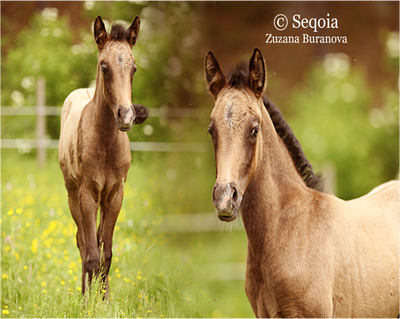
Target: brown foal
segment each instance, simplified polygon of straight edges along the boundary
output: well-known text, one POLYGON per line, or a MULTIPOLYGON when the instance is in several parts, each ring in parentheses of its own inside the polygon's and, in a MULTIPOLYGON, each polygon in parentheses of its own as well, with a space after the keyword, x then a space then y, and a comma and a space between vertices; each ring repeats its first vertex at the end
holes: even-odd
POLYGON ((397 317, 399 310, 399 181, 394 181, 383 184, 359 199, 344 201, 332 195, 316 190, 322 187, 306 159, 299 143, 277 108, 263 95, 267 80, 265 63, 260 51, 256 48, 247 67, 239 67, 227 76, 221 70, 217 60, 211 51, 206 55, 205 68, 208 89, 215 99, 215 105, 211 113, 209 130, 215 147, 216 181, 211 195, 220 220, 231 221, 236 218, 240 209, 248 240, 248 251, 245 290, 256 317, 397 317))
POLYGON ((141 21, 137 16, 128 29, 118 24, 113 26, 109 35, 100 16, 94 22, 94 36, 99 54, 95 89, 80 89, 71 93, 64 102, 61 119, 61 130, 59 146, 59 160, 69 198, 69 205, 72 216, 77 225, 77 244, 82 258, 82 294, 86 291, 87 279, 90 286, 94 275, 101 275, 108 293, 108 273, 111 265, 113 232, 123 200, 123 190, 131 160, 130 145, 126 131, 130 130, 133 124, 142 123, 148 116, 147 108, 131 102, 132 79, 136 70, 135 60, 131 51, 137 40, 141 21), (100 223, 97 231, 97 213, 100 206, 100 223))

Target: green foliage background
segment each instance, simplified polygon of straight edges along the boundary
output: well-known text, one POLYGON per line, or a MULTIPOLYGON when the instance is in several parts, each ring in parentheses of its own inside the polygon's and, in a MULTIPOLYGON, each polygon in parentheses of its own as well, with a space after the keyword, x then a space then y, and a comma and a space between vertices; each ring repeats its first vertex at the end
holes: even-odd
MULTIPOLYGON (((334 164, 336 176, 336 194, 345 199, 360 196, 386 180, 396 178, 398 171, 399 145, 398 132, 398 90, 390 83, 384 83, 372 88, 366 80, 366 70, 355 61, 351 61, 345 54, 331 54, 315 62, 308 71, 304 80, 284 98, 278 96, 275 102, 280 108, 302 144, 307 155, 318 172, 324 169, 324 162, 334 164)), ((133 82, 133 101, 153 108, 166 107, 211 108, 212 100, 206 92, 203 71, 203 53, 201 28, 204 18, 200 16, 201 9, 198 2, 88 2, 88 6, 79 14, 94 19, 98 14, 103 16, 107 26, 116 21, 129 25, 136 14, 141 17, 141 29, 138 44, 132 49, 139 68, 133 82)), ((58 15, 57 9, 47 8, 34 15, 15 40, 5 36, 2 40, 2 45, 11 47, 2 57, 2 87, 1 102, 3 106, 35 106, 35 87, 38 76, 45 77, 47 84, 47 105, 60 106, 68 94, 76 88, 94 85, 96 71, 97 51, 90 26, 74 31, 68 27, 67 18, 58 15)), ((207 117, 184 121, 172 118, 149 118, 146 123, 152 126, 154 134, 145 134, 143 128, 135 128, 129 135, 132 141, 148 141, 209 142, 205 134, 207 117)), ((2 138, 35 138, 35 117, 3 117, 1 130, 2 138)), ((380 62, 384 70, 398 74, 398 33, 382 29, 381 44, 386 54, 380 62)), ((59 135, 59 117, 48 117, 48 138, 57 139, 59 135)), ((267 95, 282 91, 278 77, 274 76, 270 81, 267 95)), ((268 66, 269 75, 274 74, 273 66, 268 66)), ((3 25, 8 21, 6 16, 3 25)))
POLYGON ((336 194, 343 199, 352 199, 371 190, 377 185, 396 177, 399 169, 398 161, 399 151, 399 118, 398 107, 399 99, 398 92, 384 87, 380 90, 383 105, 379 108, 373 108, 371 91, 367 84, 364 70, 355 63, 351 62, 346 54, 328 54, 323 61, 316 63, 309 71, 302 87, 293 92, 288 103, 291 111, 289 122, 295 134, 300 140, 310 162, 314 164, 316 171, 323 171, 323 164, 329 162, 336 168, 336 194))
MULTIPOLYGON (((40 170, 35 166, 34 151, 20 155, 17 150, 2 150, 1 238, 2 242, 2 316, 27 317, 168 317, 249 317, 253 315, 245 295, 243 280, 218 281, 217 264, 228 263, 244 264, 246 257, 246 235, 236 223, 232 232, 169 234, 163 227, 162 219, 172 214, 185 215, 198 212, 212 212, 211 191, 215 177, 214 157, 212 151, 204 153, 166 153, 134 152, 124 199, 124 207, 117 224, 119 229, 115 234, 115 251, 120 261, 114 260, 111 273, 114 303, 107 305, 93 301, 94 312, 88 313, 78 289, 79 252, 75 245, 75 227, 68 211, 67 196, 57 162, 57 153, 50 150, 47 168, 40 170)), ((399 104, 398 83, 380 83, 373 88, 367 80, 365 67, 344 54, 336 53, 315 58, 305 77, 294 89, 281 96, 276 96, 274 92, 286 92, 272 66, 268 65, 269 79, 267 93, 279 107, 301 143, 306 155, 317 172, 326 172, 327 163, 334 168, 336 176, 335 194, 345 199, 361 196, 379 184, 399 176, 399 104)), ((138 44, 132 50, 139 68, 133 80, 133 102, 153 108, 212 108, 212 99, 206 91, 203 69, 205 51, 200 12, 198 2, 87 2, 88 8, 78 13, 93 20, 100 14, 108 25, 118 19, 129 25, 137 14, 142 20, 138 44)), ((72 30, 66 17, 60 16, 55 8, 47 8, 36 13, 16 37, 2 36, 1 106, 35 106, 35 90, 37 78, 43 75, 47 84, 47 106, 61 106, 67 95, 76 88, 92 86, 96 75, 97 51, 89 24, 80 30, 72 30)), ((131 141, 166 142, 198 142, 211 143, 206 135, 208 116, 188 119, 150 117, 144 125, 135 127, 129 134, 131 141), (151 134, 145 132, 145 125, 152 128, 151 134)), ((35 116, 1 116, 1 139, 35 138, 35 116)), ((380 63, 385 70, 399 77, 398 33, 383 30, 380 44, 386 53, 380 63)), ((59 138, 59 117, 47 117, 47 136, 53 140, 59 138)), ((2 27, 8 24, 11 18, 2 16, 2 27)))

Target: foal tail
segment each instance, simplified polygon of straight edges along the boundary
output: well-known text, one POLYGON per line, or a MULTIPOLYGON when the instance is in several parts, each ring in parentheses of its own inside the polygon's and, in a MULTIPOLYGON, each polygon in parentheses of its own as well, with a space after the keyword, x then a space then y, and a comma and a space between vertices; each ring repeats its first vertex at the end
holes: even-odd
POLYGON ((146 120, 149 115, 149 109, 146 107, 142 105, 138 104, 132 104, 133 109, 134 108, 136 115, 135 120, 135 124, 141 124, 146 120))
POLYGON ((310 163, 306 157, 303 151, 300 143, 295 136, 292 130, 283 117, 279 109, 264 95, 263 98, 263 102, 270 116, 276 130, 278 134, 284 143, 290 154, 293 160, 298 172, 306 184, 307 187, 323 192, 324 190, 324 181, 321 177, 321 174, 315 174, 312 167, 310 163))

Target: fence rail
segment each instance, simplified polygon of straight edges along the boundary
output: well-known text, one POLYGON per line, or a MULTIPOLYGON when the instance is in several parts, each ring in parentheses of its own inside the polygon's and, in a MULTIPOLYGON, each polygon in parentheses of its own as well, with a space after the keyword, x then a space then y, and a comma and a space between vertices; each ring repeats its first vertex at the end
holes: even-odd
MULTIPOLYGON (((63 108, 59 106, 46 106, 46 80, 42 77, 37 78, 36 99, 36 106, 29 107, 23 106, 19 107, 7 106, 1 106, 1 116, 36 116, 36 139, 0 139, 2 149, 18 149, 24 152, 29 152, 33 149, 37 149, 37 156, 38 166, 44 167, 46 160, 46 149, 58 149, 59 140, 46 138, 46 116, 60 116, 63 108)), ((188 143, 166 142, 130 142, 130 147, 132 151, 158 152, 208 152, 212 149, 208 143, 188 143)), ((150 117, 165 118, 202 118, 209 116, 210 110, 202 108, 168 108, 162 107, 160 108, 150 108, 150 117)))
MULTIPOLYGON (((34 116, 38 115, 39 111, 37 107, 18 107, 6 106, 2 106, 1 109, 1 116, 34 116)), ((60 116, 62 107, 51 106, 47 106, 40 110, 44 110, 44 114, 40 114, 41 115, 52 116, 60 116)))
MULTIPOLYGON (((191 143, 169 142, 130 142, 130 147, 131 151, 156 152, 207 152, 211 151, 211 146, 207 143, 191 143)), ((32 149, 37 149, 41 148, 46 149, 58 149, 59 140, 51 139, 1 139, 1 149, 19 149, 26 152, 30 151, 32 149)))
MULTIPOLYGON (((193 143, 165 142, 130 142, 131 151, 158 152, 208 152, 212 150, 208 143, 193 143)), ((58 149, 59 140, 53 139, 39 138, 37 139, 1 139, 1 149, 18 149, 28 151, 32 149, 58 149)), ((53 116, 61 116, 62 107, 55 106, 37 107, 23 107, 1 106, 1 116, 36 116, 40 117, 53 116)), ((199 118, 208 116, 210 110, 202 108, 197 109, 181 108, 150 108, 150 117, 167 118, 199 118)))
MULTIPOLYGON (((171 118, 195 118, 204 117, 209 116, 210 110, 203 108, 192 109, 188 108, 150 108, 150 117, 171 118)), ((23 107, 1 106, 1 116, 34 116, 38 115, 53 116, 60 116, 61 114, 62 107, 56 106, 48 106, 39 109, 33 106, 31 107, 23 107)))

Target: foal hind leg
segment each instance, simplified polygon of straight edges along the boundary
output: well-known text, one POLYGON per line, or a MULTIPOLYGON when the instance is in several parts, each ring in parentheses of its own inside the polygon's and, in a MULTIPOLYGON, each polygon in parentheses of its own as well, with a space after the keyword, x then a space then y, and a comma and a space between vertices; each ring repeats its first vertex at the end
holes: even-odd
POLYGON ((116 187, 115 192, 112 192, 112 195, 105 199, 105 202, 102 203, 100 209, 101 211, 99 228, 98 233, 98 243, 100 248, 102 248, 102 267, 103 279, 106 285, 106 299, 108 295, 108 275, 111 264, 112 258, 112 247, 113 235, 116 222, 122 205, 123 195, 123 185, 122 183, 116 187))

